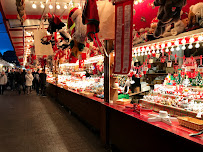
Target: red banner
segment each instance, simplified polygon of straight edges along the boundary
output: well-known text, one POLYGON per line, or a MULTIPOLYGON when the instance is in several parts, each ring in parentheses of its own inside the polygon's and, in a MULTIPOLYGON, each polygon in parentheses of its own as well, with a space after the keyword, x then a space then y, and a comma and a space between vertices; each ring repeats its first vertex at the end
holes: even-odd
POLYGON ((132 38, 133 18, 133 0, 116 0, 115 7, 115 18, 116 16, 115 23, 115 50, 114 69, 114 73, 117 74, 128 74, 131 68, 132 52, 132 38))

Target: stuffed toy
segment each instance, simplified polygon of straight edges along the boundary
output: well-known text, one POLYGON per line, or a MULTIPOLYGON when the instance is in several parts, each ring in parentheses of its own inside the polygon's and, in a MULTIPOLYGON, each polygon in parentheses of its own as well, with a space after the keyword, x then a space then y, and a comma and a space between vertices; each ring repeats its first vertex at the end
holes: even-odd
POLYGON ((25 5, 25 0, 16 0, 17 11, 18 13, 17 17, 20 21, 22 25, 25 20, 26 20, 25 5))
POLYGON ((134 45, 145 42, 147 39, 147 35, 149 31, 150 28, 144 28, 146 29, 142 28, 138 31, 140 32, 138 32, 134 30, 133 33, 134 37, 133 38, 133 45, 134 45))
POLYGON ((86 33, 87 29, 86 25, 83 25, 82 20, 82 12, 81 10, 77 8, 74 8, 70 10, 68 17, 68 23, 67 25, 69 30, 71 30, 71 33, 72 39, 70 43, 71 52, 73 53, 70 53, 76 57, 76 58, 80 55, 83 50, 85 45, 86 33))
POLYGON ((48 19, 49 25, 47 31, 52 34, 55 32, 57 32, 57 31, 62 29, 65 25, 59 18, 59 17, 55 15, 50 15, 52 14, 48 13, 48 19))
POLYGON ((188 16, 189 20, 189 28, 190 28, 195 25, 200 25, 201 27, 200 23, 201 25, 201 21, 203 18, 203 2, 199 2, 201 3, 198 3, 194 5, 193 4, 190 8, 189 17, 188 16))
POLYGON ((99 18, 98 11, 97 7, 96 0, 87 0, 84 7, 82 15, 82 22, 83 24, 87 24, 87 36, 89 39, 89 40, 93 41, 93 40, 95 36, 95 34, 99 32, 99 18))
POLYGON ((170 24, 179 20, 180 19, 180 15, 182 7, 186 5, 186 0, 155 0, 154 3, 155 6, 160 6, 159 9, 157 16, 158 20, 159 20, 157 26, 157 27, 154 34, 155 37, 158 38, 165 32, 165 29, 166 25, 170 24), (172 9, 175 7, 175 10, 172 9))

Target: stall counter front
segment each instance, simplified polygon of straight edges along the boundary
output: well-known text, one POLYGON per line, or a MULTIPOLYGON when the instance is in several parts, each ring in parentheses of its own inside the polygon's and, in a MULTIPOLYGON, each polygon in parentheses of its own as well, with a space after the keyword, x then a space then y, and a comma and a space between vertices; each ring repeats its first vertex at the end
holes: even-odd
POLYGON ((78 116, 84 121, 101 133, 100 134, 100 138, 106 137, 106 142, 116 147, 121 151, 154 151, 152 150, 161 151, 187 151, 190 147, 196 151, 202 151, 203 147, 203 139, 202 135, 194 137, 190 137, 189 134, 198 132, 179 126, 177 122, 172 122, 172 125, 165 124, 164 122, 148 122, 148 114, 158 114, 156 113, 143 111, 139 114, 135 112, 132 104, 126 105, 120 105, 114 104, 104 103, 104 100, 96 97, 86 97, 80 94, 76 91, 61 88, 53 84, 48 83, 47 92, 59 102, 64 105, 78 116))

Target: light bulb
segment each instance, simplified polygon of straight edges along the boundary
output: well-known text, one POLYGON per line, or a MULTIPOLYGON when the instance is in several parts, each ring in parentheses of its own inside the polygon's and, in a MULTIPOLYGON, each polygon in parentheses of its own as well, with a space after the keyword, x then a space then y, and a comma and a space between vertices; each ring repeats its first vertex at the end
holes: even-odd
POLYGON ((135 1, 134 4, 137 5, 138 3, 138 1, 135 1))
POLYGON ((137 56, 137 53, 135 53, 135 56, 137 56))
POLYGON ((146 50, 149 51, 149 47, 147 47, 146 50))
POLYGON ((157 49, 156 54, 159 54, 161 52, 158 50, 157 49))
POLYGON ((186 43, 186 40, 184 39, 182 39, 181 43, 184 44, 186 43))
POLYGON ((193 38, 190 38, 189 42, 192 43, 196 40, 192 37, 193 38))
POLYGON ((141 49, 139 47, 138 52, 141 52, 141 49))
POLYGON ((179 41, 177 39, 175 42, 175 45, 179 45, 179 41))
POLYGON ((157 43, 156 48, 157 49, 159 49, 159 45, 157 43))
POLYGON ((186 46, 184 44, 181 49, 184 50, 186 49, 186 46))
POLYGON ((203 36, 200 35, 198 38, 199 41, 202 41, 203 40, 203 36))
POLYGON ((44 3, 43 5, 42 1, 40 7, 43 8, 45 8, 44 3))
POLYGON ((153 49, 152 54, 155 54, 155 50, 154 51, 153 49))
POLYGON ((160 46, 163 48, 165 48, 165 44, 164 43, 160 46))
POLYGON ((35 3, 33 3, 32 6, 32 8, 36 9, 37 7, 35 3))
POLYGON ((168 48, 164 51, 169 52, 169 49, 168 48))
POLYGON ((151 55, 151 51, 149 51, 148 54, 151 55))
POLYGON ((153 50, 155 50, 155 47, 153 46, 150 48, 153 50))
POLYGON ((56 6, 57 9, 60 9, 60 5, 58 3, 56 6))
POLYGON ((174 50, 173 46, 171 49, 172 53, 174 50))
POLYGON ((53 9, 53 5, 51 3, 49 6, 49 9, 53 9))
POLYGON ((30 42, 30 40, 27 41, 30 42))
POLYGON ((178 52, 180 49, 180 47, 178 45, 176 49, 178 52))
POLYGON ((144 54, 142 51, 141 55, 143 56, 144 54))
POLYGON ((170 42, 168 42, 167 45, 169 47, 173 44, 170 42))
POLYGON ((144 46, 142 49, 143 53, 145 50, 144 46))
POLYGON ((72 8, 73 7, 73 3, 72 0, 71 0, 69 4, 72 8))
POLYGON ((142 3, 142 0, 138 0, 139 3, 142 3))
POLYGON ((146 50, 145 55, 148 55, 147 51, 146 50))
POLYGON ((139 51, 138 56, 140 56, 140 52, 139 51))
POLYGON ((64 7, 64 9, 67 9, 68 8, 66 4, 64 7))
POLYGON ((78 8, 80 9, 83 8, 79 5, 81 4, 78 4, 78 8))
POLYGON ((198 43, 196 43, 195 47, 198 48, 200 47, 200 44, 198 43))
POLYGON ((187 47, 190 49, 194 48, 193 47, 193 45, 191 44, 187 47))

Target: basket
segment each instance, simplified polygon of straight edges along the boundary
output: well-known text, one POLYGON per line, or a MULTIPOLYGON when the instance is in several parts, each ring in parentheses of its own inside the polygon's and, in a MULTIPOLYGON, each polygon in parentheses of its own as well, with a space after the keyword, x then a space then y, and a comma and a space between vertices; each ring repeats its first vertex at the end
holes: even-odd
POLYGON ((180 125, 191 129, 199 131, 203 130, 203 120, 195 119, 197 118, 185 117, 177 117, 180 125))

